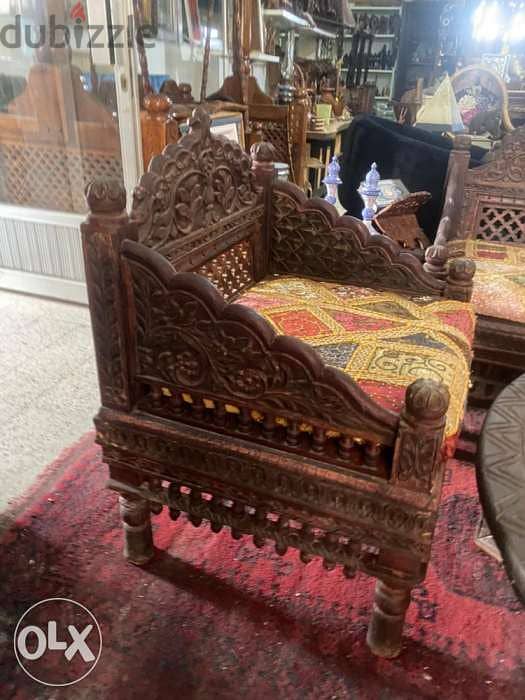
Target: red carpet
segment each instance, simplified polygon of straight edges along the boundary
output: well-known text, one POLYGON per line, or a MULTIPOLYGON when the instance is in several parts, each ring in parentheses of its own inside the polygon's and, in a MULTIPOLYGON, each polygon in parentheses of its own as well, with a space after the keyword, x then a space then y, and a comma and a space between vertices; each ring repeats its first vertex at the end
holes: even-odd
POLYGON ((106 473, 91 435, 86 437, 53 465, 18 510, 15 523, 0 543, 0 698, 18 700, 41 698, 178 698, 280 698, 359 698, 525 699, 525 615, 501 568, 472 544, 478 509, 473 467, 454 461, 449 463, 432 563, 426 583, 415 591, 409 612, 404 653, 394 661, 376 659, 367 649, 364 638, 371 606, 372 580, 360 575, 348 582, 339 570, 326 574, 317 560, 305 567, 293 550, 281 559, 269 546, 259 551, 245 538, 234 542, 226 531, 214 536, 204 524, 197 531, 182 517, 174 524, 165 513, 155 518, 157 558, 143 571, 125 563, 121 555, 121 535, 115 494, 104 489, 106 473), (30 605, 46 597, 68 596, 90 608, 101 625, 104 646, 99 664, 87 678, 71 688, 53 689, 38 685, 17 668, 11 641, 17 620, 30 605))

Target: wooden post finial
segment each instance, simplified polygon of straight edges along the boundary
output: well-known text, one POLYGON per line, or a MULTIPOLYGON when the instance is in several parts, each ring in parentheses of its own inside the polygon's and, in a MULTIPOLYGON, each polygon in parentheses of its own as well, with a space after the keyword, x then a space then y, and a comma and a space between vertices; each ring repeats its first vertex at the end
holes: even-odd
POLYGON ((392 480, 408 489, 430 493, 436 477, 435 469, 441 467, 442 462, 439 458, 439 453, 442 449, 446 418, 450 397, 447 387, 429 378, 419 378, 407 388, 404 408, 400 418, 399 431, 395 449, 392 480))
POLYGON ((108 216, 120 218, 127 218, 126 209, 126 193, 122 184, 119 180, 113 179, 106 180, 100 179, 95 179, 88 184, 85 190, 85 194, 88 206, 90 211, 90 215, 101 216, 108 216))
POLYGON ((252 170, 259 184, 263 185, 267 185, 274 181, 275 173, 274 163, 276 158, 276 151, 272 144, 266 141, 259 141, 251 145, 250 153, 252 160, 252 170))
POLYGON ((471 300, 473 288, 473 280, 476 269, 476 265, 474 261, 468 258, 455 258, 450 261, 447 278, 446 277, 445 297, 451 299, 466 302, 471 300))

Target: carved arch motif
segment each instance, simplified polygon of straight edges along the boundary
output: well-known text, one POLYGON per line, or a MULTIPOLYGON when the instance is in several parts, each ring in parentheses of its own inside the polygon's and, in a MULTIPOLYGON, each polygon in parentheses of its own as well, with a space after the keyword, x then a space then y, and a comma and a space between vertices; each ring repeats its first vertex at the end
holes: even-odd
POLYGON ((410 253, 405 251, 395 242, 383 236, 370 234, 363 223, 350 216, 338 217, 335 209, 321 199, 308 200, 302 192, 288 183, 276 183, 273 192, 273 221, 270 265, 272 272, 283 274, 297 274, 358 285, 442 296, 444 283, 424 271, 421 262, 410 253))
POLYGON ((134 192, 131 220, 137 225, 140 242, 166 255, 176 249, 177 242, 195 232, 208 229, 226 220, 241 218, 240 212, 253 208, 260 200, 261 195, 251 170, 251 160, 239 145, 221 136, 216 136, 210 133, 210 118, 207 112, 199 107, 193 113, 190 123, 190 131, 175 144, 169 144, 161 154, 152 159, 148 171, 142 177, 134 192))
POLYGON ((493 160, 468 172, 469 185, 481 185, 485 182, 490 183, 508 183, 525 193, 525 127, 519 127, 512 132, 504 136, 500 147, 495 150, 493 160))

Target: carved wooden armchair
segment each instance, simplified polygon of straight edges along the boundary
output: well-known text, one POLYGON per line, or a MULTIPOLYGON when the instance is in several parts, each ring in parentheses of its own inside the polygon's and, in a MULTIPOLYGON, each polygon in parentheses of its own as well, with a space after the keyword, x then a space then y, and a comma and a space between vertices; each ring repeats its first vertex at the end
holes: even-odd
POLYGON ((494 150, 492 160, 474 169, 469 169, 468 137, 456 137, 454 150, 451 152, 442 222, 434 245, 429 249, 427 260, 467 255, 476 261, 477 269, 474 284, 472 300, 478 316, 475 339, 473 368, 476 380, 474 398, 484 402, 492 400, 502 387, 525 371, 525 278, 523 273, 525 261, 525 127, 521 127, 504 137, 501 146, 494 150))
POLYGON ((474 269, 470 260, 453 259, 443 279, 434 276, 393 241, 369 234, 364 224, 350 217, 337 217, 335 209, 322 200, 310 200, 292 183, 274 182, 273 150, 266 142, 253 146, 253 163, 238 145, 210 134, 208 114, 196 109, 189 133, 154 159, 136 189, 130 218, 125 211, 126 194, 116 183, 94 182, 86 192, 91 213, 82 228, 87 280, 102 402, 96 421, 97 437, 110 471, 109 486, 119 492, 127 559, 144 565, 153 555, 150 515, 167 506, 173 519, 184 511, 196 527, 206 520, 214 533, 228 526, 234 539, 249 534, 258 548, 271 541, 282 556, 290 546, 299 550, 303 563, 319 555, 328 571, 341 564, 347 577, 359 569, 378 579, 367 643, 377 655, 398 655, 411 588, 425 578, 440 497, 445 456, 453 449, 467 394, 473 321, 469 299, 474 269))

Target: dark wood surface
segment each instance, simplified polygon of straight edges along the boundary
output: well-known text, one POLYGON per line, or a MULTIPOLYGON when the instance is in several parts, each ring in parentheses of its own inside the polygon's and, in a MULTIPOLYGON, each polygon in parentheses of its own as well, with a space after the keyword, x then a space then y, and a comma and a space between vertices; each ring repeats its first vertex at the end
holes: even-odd
POLYGON ((469 299, 474 269, 465 261, 454 261, 445 277, 436 277, 394 242, 374 236, 356 218, 338 217, 335 209, 322 200, 310 200, 292 183, 274 183, 275 149, 265 142, 252 145, 252 161, 238 146, 210 133, 210 116, 198 108, 192 119, 190 132, 154 159, 135 191, 130 219, 125 210, 126 195, 119 183, 94 182, 86 192, 91 214, 81 228, 102 404, 96 420, 97 436, 110 472, 110 487, 119 492, 127 558, 135 564, 145 564, 153 555, 150 515, 167 506, 173 519, 185 512, 196 527, 206 520, 214 533, 227 525, 235 539, 249 534, 257 548, 271 541, 280 555, 293 546, 304 563, 319 555, 328 571, 340 564, 347 577, 359 569, 378 579, 368 642, 375 654, 392 658, 400 652, 404 619, 412 587, 424 579, 438 510, 445 458, 444 431, 449 398, 447 388, 429 379, 417 379, 407 389, 401 416, 384 409, 365 394, 351 376, 326 365, 319 354, 295 337, 277 336, 267 321, 247 306, 228 303, 244 288, 272 273, 303 275, 443 298, 469 299))
POLYGON ((522 375, 503 390, 494 403, 488 413, 481 436, 479 462, 477 472, 478 485, 485 518, 502 556, 506 571, 521 601, 525 604, 525 445, 524 441, 525 427, 525 375, 522 375))

